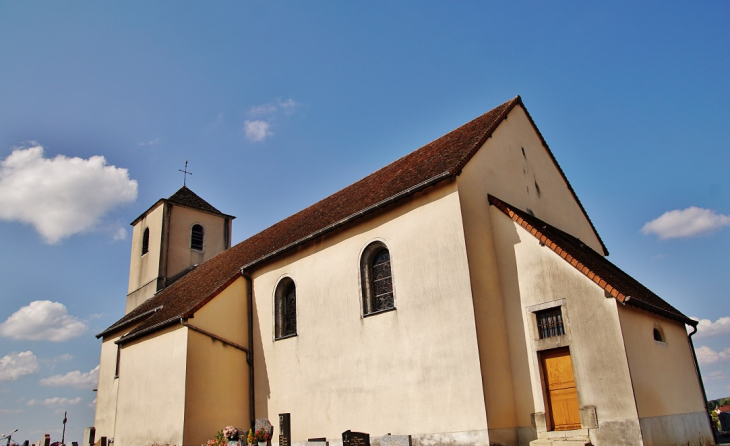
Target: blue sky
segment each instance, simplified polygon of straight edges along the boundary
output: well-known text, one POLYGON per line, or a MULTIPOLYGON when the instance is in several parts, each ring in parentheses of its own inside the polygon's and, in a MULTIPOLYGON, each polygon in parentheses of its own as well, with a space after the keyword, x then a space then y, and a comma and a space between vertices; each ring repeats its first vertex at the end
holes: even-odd
POLYGON ((181 186, 185 158, 190 160, 188 186, 225 213, 236 215, 232 237, 236 243, 351 183, 518 94, 531 113, 609 249, 609 259, 689 316, 704 319, 695 340, 709 398, 730 396, 730 311, 726 283, 730 237, 730 191, 728 187, 730 99, 730 3, 721 1, 648 3, 510 2, 269 2, 27 2, 0 3, 0 228, 4 245, 0 251, 0 434, 19 428, 15 438, 35 441, 47 432, 59 438, 64 409, 69 411, 67 439, 79 441, 85 427, 93 425, 93 404, 100 343, 94 336, 123 315, 130 249, 130 222, 160 198, 169 196, 181 186))

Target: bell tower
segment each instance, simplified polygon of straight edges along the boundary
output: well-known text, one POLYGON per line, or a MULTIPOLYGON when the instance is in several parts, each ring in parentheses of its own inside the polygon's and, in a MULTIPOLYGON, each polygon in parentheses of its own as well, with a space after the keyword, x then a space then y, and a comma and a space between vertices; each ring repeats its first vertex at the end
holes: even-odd
POLYGON ((159 291, 168 286, 198 265, 231 247, 231 227, 234 216, 224 214, 184 186, 167 199, 160 199, 146 211, 131 223, 133 230, 128 292, 125 315, 159 291))

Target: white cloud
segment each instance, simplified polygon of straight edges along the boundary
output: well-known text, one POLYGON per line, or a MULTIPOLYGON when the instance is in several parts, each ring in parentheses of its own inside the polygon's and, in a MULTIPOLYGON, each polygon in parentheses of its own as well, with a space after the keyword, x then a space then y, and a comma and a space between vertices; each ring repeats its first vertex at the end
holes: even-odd
POLYGON ((92 402, 88 404, 88 407, 93 408, 95 407, 97 401, 96 397, 92 402))
POLYGON ((661 239, 679 238, 695 236, 709 233, 724 226, 730 225, 730 216, 719 214, 709 209, 699 208, 694 206, 683 210, 675 210, 666 212, 658 218, 647 223, 642 227, 641 232, 646 235, 654 233, 661 239))
POLYGON ((54 375, 40 380, 39 384, 46 386, 58 387, 67 386, 78 388, 93 388, 97 386, 98 380, 99 367, 98 364, 95 368, 88 372, 83 373, 78 370, 66 373, 65 375, 54 375))
POLYGON ((118 205, 133 202, 137 196, 137 182, 129 178, 127 169, 107 165, 104 156, 93 156, 88 159, 58 155, 54 158, 44 158, 44 148, 36 143, 33 147, 16 149, 0 164, 0 219, 32 224, 46 242, 52 244, 70 236, 90 229, 99 224, 103 215, 118 205))
POLYGON ((274 102, 267 103, 252 107, 247 112, 248 116, 254 118, 260 119, 246 120, 244 123, 244 130, 246 138, 253 142, 259 142, 272 135, 271 128, 271 122, 275 119, 276 115, 282 112, 286 115, 291 115, 301 104, 290 98, 285 100, 278 99, 274 102))
POLYGON ((13 352, 1 358, 0 359, 0 381, 14 381, 24 376, 30 375, 38 371, 39 367, 38 361, 35 355, 30 351, 26 351, 24 352, 13 352))
POLYGON ((126 229, 121 227, 116 229, 117 230, 113 232, 112 239, 115 241, 119 241, 124 240, 126 239, 128 234, 126 229))
POLYGON ((253 142, 258 142, 262 141, 267 137, 274 134, 270 131, 270 123, 266 121, 260 120, 256 120, 252 121, 246 120, 244 123, 244 130, 246 138, 253 142))
POLYGON ((271 103, 266 103, 268 104, 264 104, 252 107, 248 112, 249 115, 253 117, 258 117, 270 115, 274 114, 278 109, 276 105, 271 103))
POLYGON ((77 404, 81 401, 81 397, 73 398, 73 399, 57 397, 49 398, 43 400, 38 400, 32 399, 27 402, 27 406, 40 406, 53 407, 73 405, 77 404))
POLYGON ((699 364, 712 364, 723 361, 730 360, 730 348, 726 348, 726 349, 719 352, 715 351, 711 348, 706 346, 702 346, 695 349, 697 357, 699 364))
POLYGON ((705 379, 710 380, 722 380, 726 378, 723 371, 714 371, 707 374, 705 374, 705 379))
POLYGON ((4 409, 0 408, 0 414, 4 414, 2 415, 9 414, 17 414, 22 413, 25 411, 18 409, 4 409))
POLYGON ((698 330, 694 338, 697 339, 717 336, 730 333, 730 317, 722 317, 714 322, 708 319, 701 319, 694 317, 690 318, 698 322, 697 328, 698 330))
POLYGON ((300 104, 296 102, 292 99, 291 98, 284 101, 279 100, 279 106, 283 109, 286 114, 292 114, 294 111, 300 104))
POLYGON ((0 325, 0 335, 15 339, 32 340, 43 340, 57 342, 61 342, 83 334, 87 329, 87 325, 79 319, 68 314, 65 306, 60 303, 46 300, 32 302, 27 306, 22 307, 0 325))
POLYGON ((146 142, 141 142, 137 145, 140 146, 150 146, 155 145, 161 141, 161 138, 157 137, 159 138, 155 138, 146 142))

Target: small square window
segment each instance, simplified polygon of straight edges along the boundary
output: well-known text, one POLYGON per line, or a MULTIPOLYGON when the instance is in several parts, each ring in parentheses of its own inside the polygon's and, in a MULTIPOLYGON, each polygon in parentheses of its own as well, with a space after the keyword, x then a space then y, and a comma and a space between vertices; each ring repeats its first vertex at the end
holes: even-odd
POLYGON ((536 312, 537 325, 538 329, 539 339, 543 339, 563 335, 565 334, 561 307, 556 307, 536 312))

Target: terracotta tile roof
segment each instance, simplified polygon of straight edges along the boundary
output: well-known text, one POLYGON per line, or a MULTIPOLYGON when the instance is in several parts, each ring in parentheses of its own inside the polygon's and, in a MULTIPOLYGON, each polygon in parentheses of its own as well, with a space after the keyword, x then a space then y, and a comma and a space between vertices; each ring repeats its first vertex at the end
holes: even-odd
POLYGON ((225 215, 185 186, 184 186, 167 199, 167 201, 212 213, 225 215))
POLYGON ((185 186, 184 186, 167 199, 160 199, 132 222, 131 225, 135 225, 140 220, 148 214, 151 210, 155 208, 161 203, 169 202, 170 203, 182 205, 215 214, 216 214, 234 219, 237 217, 231 215, 225 214, 218 210, 185 186))
POLYGON ((534 236, 548 248, 553 251, 620 302, 635 306, 693 326, 697 324, 679 311, 608 260, 575 237, 550 225, 544 221, 490 195, 489 202, 534 236))
POLYGON ((182 278, 142 304, 99 335, 100 336, 128 324, 131 320, 158 307, 162 307, 122 339, 123 342, 179 321, 181 317, 188 317, 239 276, 241 267, 256 264, 400 199, 439 182, 460 174, 463 167, 486 141, 514 107, 523 103, 518 96, 466 124, 390 164, 359 181, 270 227, 200 265, 182 278))

